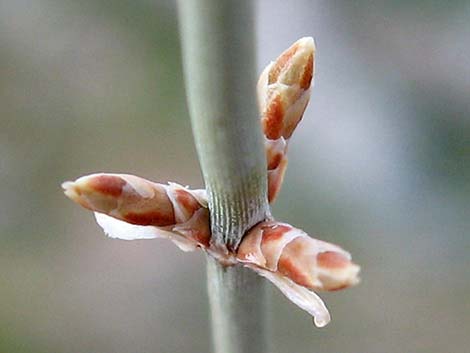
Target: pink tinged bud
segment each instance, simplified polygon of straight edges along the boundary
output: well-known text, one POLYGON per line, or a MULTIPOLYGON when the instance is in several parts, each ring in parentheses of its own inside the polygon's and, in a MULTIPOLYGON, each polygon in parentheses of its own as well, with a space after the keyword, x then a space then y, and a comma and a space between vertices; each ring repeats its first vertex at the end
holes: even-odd
POLYGON ((288 49, 274 62, 267 66, 261 75, 258 84, 258 98, 260 109, 262 116, 262 125, 265 136, 269 139, 279 139, 281 136, 288 140, 302 117, 310 97, 310 88, 314 73, 314 59, 315 47, 313 38, 309 37, 300 39, 288 49))
POLYGON ((266 140, 265 144, 268 168, 268 199, 270 203, 274 202, 281 188, 287 165, 287 143, 303 116, 305 110, 310 98, 310 91, 314 73, 314 61, 315 47, 313 38, 307 37, 299 40, 265 68, 260 77, 257 85, 259 107, 261 114, 261 123, 266 140))
POLYGON ((337 290, 357 284, 359 280, 358 275, 360 267, 351 262, 349 253, 336 245, 311 238, 304 232, 287 224, 274 221, 267 221, 256 226, 245 236, 236 255, 237 260, 269 280, 275 285, 294 303, 315 317, 314 322, 319 327, 326 325, 330 319, 329 313, 322 301, 312 290, 337 290))
POLYGON ((168 186, 151 182, 139 177, 123 174, 94 174, 77 179, 75 182, 67 182, 62 185, 65 193, 69 198, 83 206, 94 211, 98 223, 110 237, 128 240, 137 239, 168 238, 185 251, 193 250, 198 247, 208 248, 210 240, 209 215, 207 207, 205 192, 200 190, 191 191, 173 182, 168 186))

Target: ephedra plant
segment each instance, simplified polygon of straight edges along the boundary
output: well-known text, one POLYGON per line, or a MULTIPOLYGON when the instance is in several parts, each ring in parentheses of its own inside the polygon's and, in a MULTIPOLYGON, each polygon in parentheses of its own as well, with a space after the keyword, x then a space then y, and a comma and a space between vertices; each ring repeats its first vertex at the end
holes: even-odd
MULTIPOLYGON (((220 117, 209 109, 203 114, 199 111, 200 99, 194 91, 198 88, 198 76, 188 87, 194 132, 207 189, 194 190, 174 183, 160 184, 133 175, 104 173, 88 175, 63 185, 66 196, 94 213, 98 223, 109 237, 128 240, 163 238, 171 240, 183 251, 203 250, 208 256, 209 293, 211 301, 215 350, 219 352, 263 352, 266 337, 253 338, 253 331, 265 336, 262 309, 258 308, 264 300, 261 279, 255 278, 240 268, 248 268, 273 283, 291 301, 313 316, 317 327, 325 326, 330 320, 329 312, 315 291, 344 289, 358 283, 359 267, 351 261, 350 254, 338 246, 313 238, 294 226, 277 221, 270 213, 268 203, 274 202, 280 190, 287 165, 288 144, 302 117, 309 100, 314 72, 315 48, 313 38, 301 38, 265 68, 258 81, 257 92, 259 115, 252 131, 238 124, 250 124, 248 118, 228 116, 220 117), (218 148, 224 153, 243 153, 244 143, 255 149, 258 131, 262 131, 264 157, 259 166, 244 162, 252 156, 226 156, 222 162, 217 161, 218 156, 208 155, 218 148), (223 173, 246 167, 248 172, 235 171, 239 179, 224 179, 223 173), (237 135, 225 130, 234 128, 246 134, 253 133, 253 146, 249 137, 237 135), (230 169, 221 171, 216 168, 217 163, 228 164, 220 166, 230 169), (212 125, 200 120, 213 119, 212 125), (220 135, 228 146, 221 146, 220 135), (233 119, 225 125, 222 119, 233 119), (264 173, 258 172, 261 164, 264 173)), ((249 1, 229 2, 214 9, 215 13, 198 14, 197 0, 180 3, 184 59, 188 62, 188 55, 200 55, 199 61, 208 62, 226 58, 227 52, 247 43, 224 46, 224 52, 204 54, 204 48, 197 48, 198 42, 204 39, 204 31, 213 34, 214 18, 232 16, 245 8, 244 18, 250 22, 251 11, 249 1)), ((218 79, 239 80, 237 76, 225 72, 231 66, 216 65, 199 70, 200 80, 218 79), (218 70, 219 76, 204 72, 218 70)), ((186 73, 189 77, 200 63, 196 57, 196 62, 185 63, 186 73)), ((233 23, 234 28, 225 28, 218 35, 223 37, 235 33, 237 25, 233 23)), ((232 112, 240 110, 233 106, 232 112)))

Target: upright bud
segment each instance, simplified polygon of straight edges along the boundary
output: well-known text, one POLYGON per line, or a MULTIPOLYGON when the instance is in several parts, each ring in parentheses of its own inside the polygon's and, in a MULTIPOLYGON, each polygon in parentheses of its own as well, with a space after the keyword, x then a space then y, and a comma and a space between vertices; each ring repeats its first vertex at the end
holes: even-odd
POLYGON ((262 124, 263 130, 267 138, 271 140, 275 140, 281 137, 289 139, 302 117, 310 97, 310 89, 314 72, 314 61, 315 47, 313 38, 309 37, 305 37, 297 41, 288 49, 281 54, 278 59, 267 66, 261 75, 258 84, 258 98, 260 109, 262 116, 262 124))
POLYGON ((261 114, 261 123, 266 140, 265 145, 268 169, 268 199, 270 203, 274 201, 281 188, 287 164, 287 143, 301 119, 308 103, 310 96, 310 90, 314 72, 314 60, 315 48, 313 38, 307 37, 299 40, 266 67, 258 82, 258 101, 261 114))

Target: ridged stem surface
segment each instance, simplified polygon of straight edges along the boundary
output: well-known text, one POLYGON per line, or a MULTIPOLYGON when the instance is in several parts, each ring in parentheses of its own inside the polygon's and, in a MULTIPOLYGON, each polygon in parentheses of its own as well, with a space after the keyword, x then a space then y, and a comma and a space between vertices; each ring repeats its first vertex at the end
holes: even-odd
POLYGON ((256 99, 255 45, 252 0, 180 0, 179 4, 183 57, 188 103, 195 141, 206 187, 208 193, 212 224, 212 239, 217 244, 225 244, 230 248, 236 248, 246 231, 265 217, 268 210, 268 204, 266 198, 266 159, 264 151, 256 99))
MULTIPOLYGON (((189 108, 194 136, 209 200, 212 236, 215 245, 236 249, 246 231, 268 215, 266 162, 256 101, 256 68, 253 0, 179 0, 179 10, 185 77, 189 108)), ((216 353, 266 352, 265 306, 266 300, 263 280, 241 267, 226 268, 209 257, 207 270, 214 348, 216 353)))

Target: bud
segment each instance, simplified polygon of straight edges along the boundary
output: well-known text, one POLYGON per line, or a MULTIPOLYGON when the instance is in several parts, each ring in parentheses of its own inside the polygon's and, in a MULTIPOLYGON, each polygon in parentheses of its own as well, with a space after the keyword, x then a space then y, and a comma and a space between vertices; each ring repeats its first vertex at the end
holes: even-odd
POLYGON ((124 174, 107 174, 101 173, 82 177, 73 182, 64 182, 62 186, 67 197, 84 207, 95 212, 98 223, 110 237, 129 240, 134 239, 169 238, 185 251, 193 250, 197 247, 208 247, 210 239, 209 216, 205 192, 201 190, 190 190, 175 183, 170 183, 166 185, 155 183, 136 176, 124 174))
POLYGON ((93 211, 103 213, 132 224, 141 225, 167 226, 185 222, 199 209, 205 206, 200 203, 200 197, 175 183, 168 185, 158 184, 136 176, 124 174, 107 174, 101 173, 82 177, 73 182, 66 182, 62 184, 65 194, 72 200, 93 211))
POLYGON ((313 38, 309 37, 305 37, 297 41, 288 49, 280 55, 278 59, 267 66, 261 75, 258 84, 258 100, 260 109, 262 116, 261 120, 264 133, 267 138, 273 140, 283 137, 288 140, 302 117, 309 100, 311 83, 314 75, 314 59, 315 47, 313 38))
POLYGON ((249 263, 273 272, 278 272, 299 285, 314 290, 324 290, 328 291, 346 288, 358 283, 360 267, 352 262, 350 254, 336 245, 312 238, 301 230, 290 225, 274 221, 262 222, 251 230, 244 238, 238 250, 237 255, 238 260, 244 263, 249 263))
POLYGON ((330 317, 328 310, 320 297, 312 290, 339 290, 359 283, 359 266, 351 262, 350 254, 338 246, 309 237, 306 233, 288 224, 278 222, 274 220, 260 223, 256 226, 244 237, 236 255, 237 259, 247 267, 253 270, 273 283, 289 300, 314 317, 314 322, 317 327, 322 327, 329 323, 330 317))
POLYGON ((302 117, 310 98, 310 90, 314 72, 314 59, 315 47, 313 38, 307 37, 299 40, 265 68, 258 82, 258 100, 263 131, 266 139, 265 146, 268 169, 268 199, 270 203, 274 202, 281 188, 287 165, 287 147, 288 141, 302 117))

